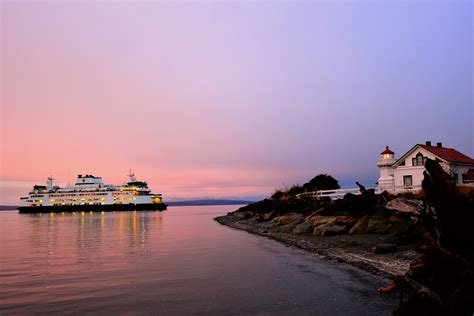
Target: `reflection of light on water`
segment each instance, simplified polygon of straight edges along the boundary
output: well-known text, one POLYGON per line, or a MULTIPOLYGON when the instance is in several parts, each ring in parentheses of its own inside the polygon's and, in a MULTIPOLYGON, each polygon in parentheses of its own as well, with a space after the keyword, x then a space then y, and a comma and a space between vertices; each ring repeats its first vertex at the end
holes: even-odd
POLYGON ((134 211, 130 212, 86 212, 67 213, 63 212, 39 214, 31 217, 33 226, 30 230, 31 241, 36 253, 44 258, 44 263, 49 267, 47 273, 64 274, 78 264, 89 264, 93 266, 100 266, 106 263, 105 259, 119 256, 130 259, 115 263, 127 269, 136 261, 137 256, 149 255, 152 251, 151 242, 157 238, 151 238, 162 235, 161 227, 163 219, 161 212, 134 211))
POLYGON ((135 211, 133 211, 133 232, 134 240, 136 240, 137 234, 137 212, 135 211))

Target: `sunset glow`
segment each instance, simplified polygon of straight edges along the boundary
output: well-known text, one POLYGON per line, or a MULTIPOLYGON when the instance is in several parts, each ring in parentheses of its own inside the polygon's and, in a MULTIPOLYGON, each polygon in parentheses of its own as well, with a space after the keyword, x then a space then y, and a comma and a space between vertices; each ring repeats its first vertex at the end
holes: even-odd
POLYGON ((1 204, 14 204, 35 183, 43 183, 51 172, 61 186, 74 181, 77 174, 88 173, 103 177, 106 183, 120 184, 125 181, 129 169, 167 199, 208 197, 255 198, 269 195, 277 188, 304 182, 320 172, 332 174, 343 184, 351 185, 358 180, 371 186, 379 176, 375 161, 387 144, 397 153, 405 152, 414 144, 428 140, 439 141, 470 156, 474 155, 472 76, 472 2, 384 2, 383 7, 376 2, 191 3, 131 2, 28 2, 2 1, 1 6, 1 204))

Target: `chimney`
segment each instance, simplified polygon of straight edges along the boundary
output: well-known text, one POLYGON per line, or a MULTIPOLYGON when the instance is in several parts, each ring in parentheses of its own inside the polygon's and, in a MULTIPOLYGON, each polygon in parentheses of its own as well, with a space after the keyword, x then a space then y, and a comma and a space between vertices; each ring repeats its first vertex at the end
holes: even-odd
POLYGON ((426 146, 432 146, 431 143, 431 141, 426 141, 426 146))
POLYGON ((437 142, 437 146, 438 148, 442 148, 442 143, 441 142, 437 142))

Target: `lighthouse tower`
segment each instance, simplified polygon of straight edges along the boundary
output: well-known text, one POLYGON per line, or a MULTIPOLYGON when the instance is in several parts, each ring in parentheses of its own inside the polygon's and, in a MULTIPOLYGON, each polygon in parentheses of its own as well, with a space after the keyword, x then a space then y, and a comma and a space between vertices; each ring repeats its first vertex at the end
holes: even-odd
POLYGON ((386 146, 385 150, 381 154, 381 156, 377 162, 377 166, 379 167, 380 171, 380 177, 378 180, 379 189, 382 191, 386 191, 390 192, 394 191, 394 171, 393 164, 397 161, 394 158, 394 152, 389 149, 389 146, 386 146))

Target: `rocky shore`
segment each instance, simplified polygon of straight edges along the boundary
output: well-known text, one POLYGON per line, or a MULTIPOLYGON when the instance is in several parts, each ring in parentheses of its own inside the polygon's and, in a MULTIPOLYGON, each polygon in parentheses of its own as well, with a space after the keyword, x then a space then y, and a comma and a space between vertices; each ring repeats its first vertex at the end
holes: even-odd
MULTIPOLYGON (((359 184, 360 194, 346 194, 343 199, 333 200, 329 198, 312 199, 299 194, 304 190, 331 180, 331 176, 321 175, 302 186, 295 186, 285 191, 278 191, 270 198, 250 204, 215 220, 221 224, 273 239, 323 257, 347 263, 368 271, 393 280, 379 291, 386 294, 396 292, 400 293, 400 305, 393 311, 393 315, 472 315, 474 311, 474 236, 472 232, 474 225, 474 186, 457 186, 450 175, 445 172, 437 161, 428 159, 425 164, 424 179, 422 183, 423 191, 416 195, 409 193, 395 196, 387 193, 377 194, 359 184)), ((333 190, 339 186, 334 186, 326 189, 333 190)))
MULTIPOLYGON (((367 227, 360 227, 364 224, 357 225, 357 221, 346 215, 334 216, 320 216, 314 215, 304 216, 303 214, 293 213, 275 217, 271 220, 262 220, 243 209, 215 219, 219 223, 254 234, 270 238, 290 246, 296 247, 325 258, 340 261, 381 276, 389 278, 406 273, 409 269, 410 263, 419 256, 414 250, 415 242, 398 240, 395 230, 399 228, 402 220, 396 217, 392 218, 393 223, 387 222, 389 227, 382 227, 379 221, 373 219, 368 228, 369 233, 366 233, 367 227)), ((370 222, 370 218, 366 217, 362 221, 370 222)))

